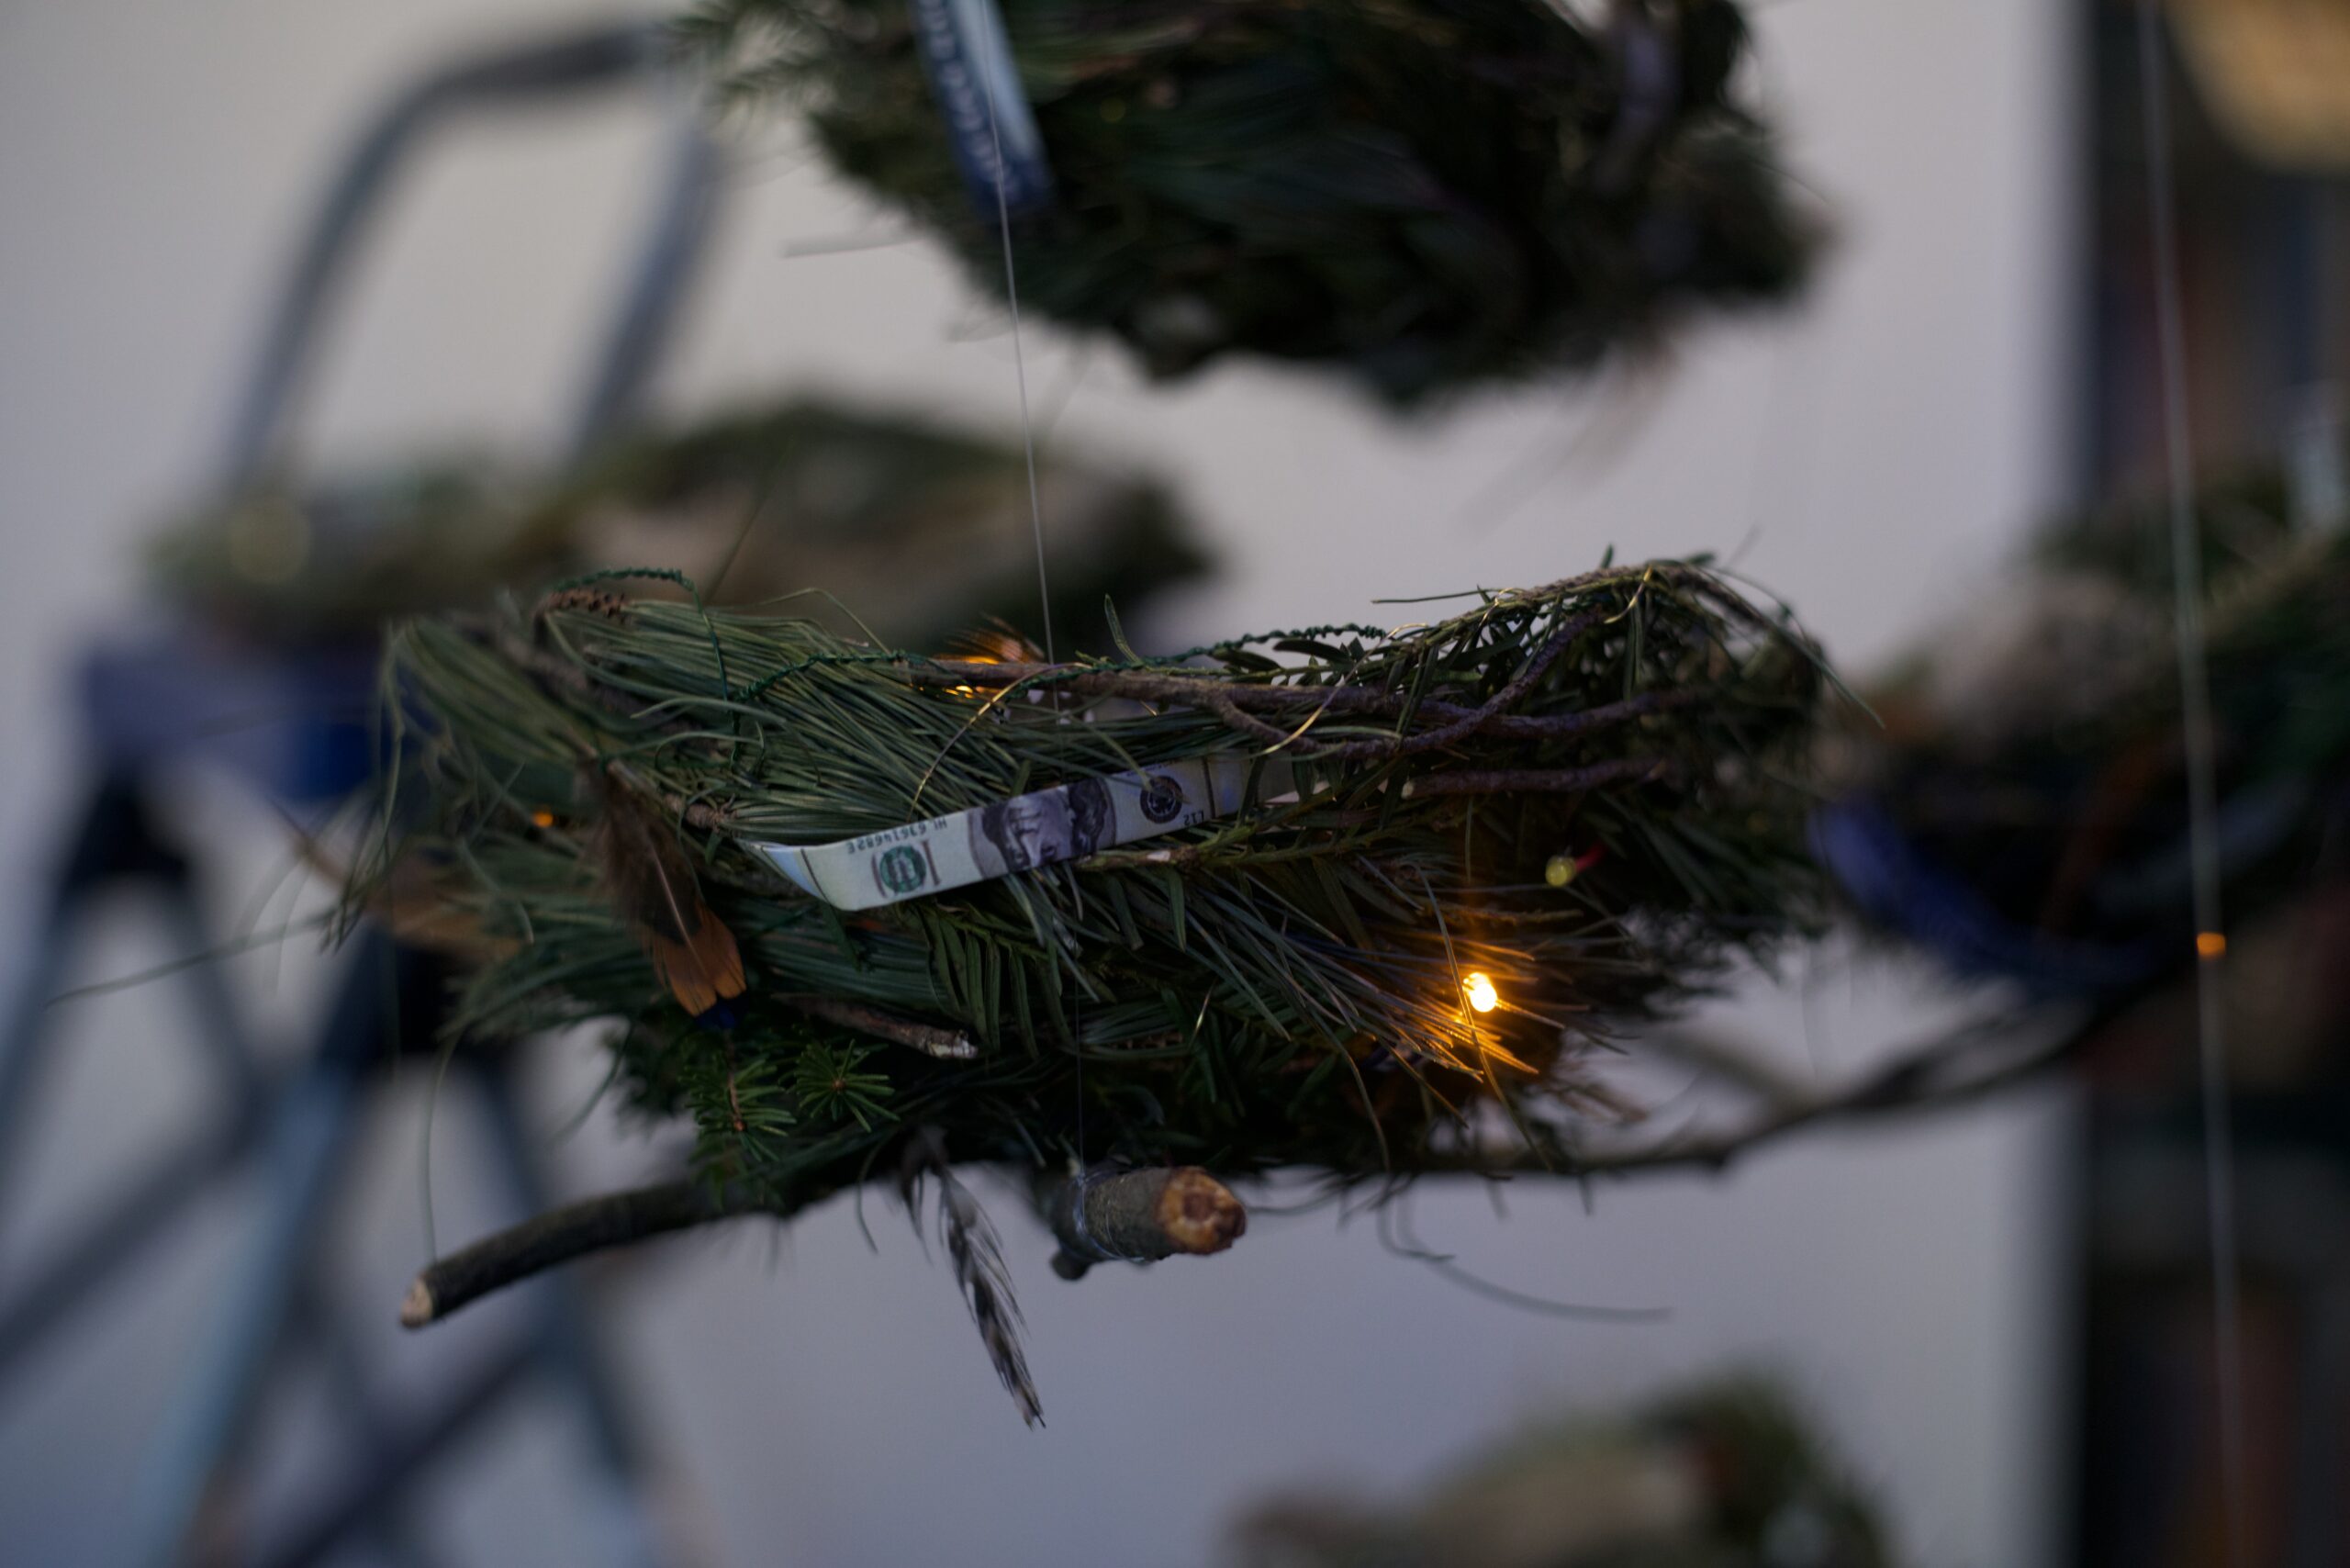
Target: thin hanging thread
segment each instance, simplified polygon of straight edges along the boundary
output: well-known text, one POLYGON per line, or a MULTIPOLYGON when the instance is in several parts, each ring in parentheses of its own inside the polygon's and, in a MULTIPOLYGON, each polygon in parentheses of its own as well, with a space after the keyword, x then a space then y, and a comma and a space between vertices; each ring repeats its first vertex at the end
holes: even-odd
MULTIPOLYGON (((1024 364, 1024 352, 1012 237, 1002 140, 994 87, 999 71, 1012 71, 1011 62, 990 57, 979 70, 993 158, 993 181, 1002 258, 1035 552, 1046 663, 1058 663, 1034 429, 1024 364)), ((1084 1058, 1081 1032, 1082 985, 1071 994, 1071 1027, 1075 1036, 1076 1146, 1080 1170, 1079 1209, 1082 1209, 1082 1172, 1086 1170, 1084 1058)), ((992 57, 1000 41, 1009 42, 1001 28, 982 28, 982 47, 992 57)), ((1060 692, 1057 685, 1051 692, 1057 725, 1060 717, 1060 692)))
POLYGON ((2211 1252, 2221 1492, 2229 1562, 2240 1568, 2247 1563, 2239 1265, 2221 961, 2225 951, 2216 827, 2216 759, 2202 619, 2202 577, 2188 398, 2173 151, 2161 25, 2154 0, 2141 0, 2137 21, 2151 235, 2155 272, 2158 353, 2169 487, 2169 543, 2175 583, 2178 661, 2189 798, 2189 835, 2198 956, 2196 976, 2208 1214, 2211 1252))

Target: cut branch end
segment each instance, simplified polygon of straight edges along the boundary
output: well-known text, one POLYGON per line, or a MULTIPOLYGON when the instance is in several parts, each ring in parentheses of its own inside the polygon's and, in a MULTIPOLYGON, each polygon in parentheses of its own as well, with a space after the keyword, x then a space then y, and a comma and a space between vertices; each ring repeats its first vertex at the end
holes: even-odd
POLYGON ((422 1327, 434 1321, 437 1314, 433 1293, 425 1279, 420 1278, 411 1283, 400 1307, 399 1320, 403 1328, 415 1329, 422 1327))
POLYGON ((1052 1265, 1060 1277, 1078 1280, 1095 1263, 1117 1260, 1146 1263, 1178 1255, 1205 1256, 1225 1250, 1246 1231, 1247 1209, 1230 1189, 1202 1168, 1185 1167, 1136 1170, 1105 1177, 1072 1179, 1060 1183, 1046 1208, 1059 1248, 1052 1265))

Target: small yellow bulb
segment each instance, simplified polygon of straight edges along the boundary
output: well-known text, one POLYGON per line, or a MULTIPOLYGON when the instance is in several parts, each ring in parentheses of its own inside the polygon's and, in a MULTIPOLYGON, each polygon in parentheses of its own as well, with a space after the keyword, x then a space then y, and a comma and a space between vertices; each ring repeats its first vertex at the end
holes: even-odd
POLYGON ((533 825, 541 829, 550 829, 555 825, 556 818, 553 812, 542 808, 532 812, 531 816, 533 825))
POLYGON ((1601 863, 1606 854, 1603 845, 1595 845, 1580 856, 1562 851, 1550 857, 1545 867, 1545 879, 1550 887, 1562 890, 1601 863))
POLYGON ((2196 938, 2196 946, 2199 957, 2205 960, 2215 960, 2224 955, 2227 950, 2227 938, 2223 934, 2209 931, 2199 933, 2196 938))
POLYGON ((1469 1005, 1478 1013, 1490 1013, 1499 1005, 1498 992, 1492 980, 1483 972, 1472 972, 1464 980, 1463 988, 1469 1005))

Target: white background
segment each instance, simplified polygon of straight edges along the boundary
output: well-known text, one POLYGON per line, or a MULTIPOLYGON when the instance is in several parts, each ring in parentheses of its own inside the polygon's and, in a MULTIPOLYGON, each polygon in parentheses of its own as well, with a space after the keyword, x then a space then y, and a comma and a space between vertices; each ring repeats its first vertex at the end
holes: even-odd
MULTIPOLYGON (((1392 1492, 1525 1417, 1746 1361, 1783 1372, 1888 1500, 1912 1562, 1999 1568, 2053 1562, 2066 1450, 2062 1109, 2033 1100, 1777 1149, 1720 1181, 1689 1178, 1515 1196, 1503 1224, 1477 1193, 1428 1191, 1416 1204, 1421 1234, 1526 1290, 1673 1308, 1665 1327, 1583 1327, 1514 1313, 1464 1294, 1326 1214, 1259 1221, 1231 1256, 1060 1283, 1044 1270, 1046 1245, 1000 1199, 1050 1429, 1024 1433, 990 1374, 943 1270, 927 1264, 895 1211, 871 1204, 878 1256, 843 1207, 811 1215, 778 1249, 753 1236, 666 1249, 608 1294, 643 1417, 677 1480, 677 1512, 715 1560, 740 1564, 1203 1564, 1230 1510, 1267 1486, 1324 1477, 1392 1492)), ((1171 471, 1213 532, 1225 575, 1161 615, 1161 639, 1364 615, 1373 596, 1551 579, 1598 557, 1719 549, 1796 603, 1841 661, 1863 670, 1953 610, 2053 498, 2065 470, 2072 62, 2063 7, 2020 0, 1779 0, 1760 8, 1764 84, 1797 167, 1834 207, 1841 241, 1808 309, 1769 324, 1701 329, 1593 388, 1531 388, 1407 426, 1293 375, 1237 367, 1159 391, 1096 354, 1059 431, 1171 471)), ((21 934, 80 765, 68 697, 73 649, 138 623, 140 534, 206 476, 249 345, 297 224, 362 107, 452 47, 580 11, 564 0, 15 4, 0 15, 0 934, 21 934)), ((352 459, 439 439, 549 439, 655 157, 650 116, 616 110, 475 137, 410 181, 367 270, 309 426, 319 453, 352 459)), ((680 409, 789 381, 946 408, 1010 430, 1013 364, 1000 326, 923 244, 786 260, 788 247, 889 229, 769 141, 752 150, 663 401, 680 409)), ((0 1556, 23 1563, 101 1562, 122 1533, 125 1495, 218 1292, 242 1193, 233 1191, 0 1396, 0 1556)), ((144 1152, 207 1107, 160 984, 61 1008, 62 1052, 0 1209, 0 1267, 12 1276, 144 1152)), ((481 1563, 600 1562, 597 1515, 565 1408, 541 1399, 487 1428, 431 1491, 430 1538, 481 1563)), ((389 1387, 428 1387, 481 1326, 400 1340, 390 1312, 425 1246, 417 1190, 423 1081, 411 1071, 370 1134, 336 1238, 345 1294, 389 1387)), ((1927 1018, 1917 982, 1829 963, 1743 1013, 1800 1068, 1834 1072, 1927 1018)), ((498 1219, 461 1092, 442 1105, 432 1170, 444 1242, 498 1219)), ((297 954, 238 960, 234 977, 286 1039, 318 997, 319 966, 297 954)), ((319 1460, 319 1395, 275 1411, 264 1495, 281 1499, 319 1460)), ((267 848, 269 820, 215 784, 185 781, 194 827, 224 846, 267 848)), ((576 1186, 621 1174, 655 1153, 599 1120, 555 1151, 576 1186)), ((173 956, 129 910, 74 978, 99 980, 173 956)), ((554 1130, 596 1081, 584 1046, 541 1064, 541 1120, 554 1130)), ((247 920, 274 868, 247 853, 221 872, 221 921, 247 920)), ((1028 342, 1040 399, 1069 385, 1070 346, 1041 329, 1028 342)))

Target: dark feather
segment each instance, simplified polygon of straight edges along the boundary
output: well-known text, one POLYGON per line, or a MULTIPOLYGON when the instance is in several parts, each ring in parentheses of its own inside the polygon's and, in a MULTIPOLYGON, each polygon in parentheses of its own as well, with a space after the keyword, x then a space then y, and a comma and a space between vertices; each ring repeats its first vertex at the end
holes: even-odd
POLYGON ((955 1275, 994 1368, 1028 1426, 1042 1426, 1041 1406, 1027 1368, 1021 1341, 1022 1320, 995 1231, 975 1197, 953 1174, 939 1133, 924 1127, 909 1143, 900 1173, 900 1192, 919 1235, 921 1228, 922 1184, 925 1177, 935 1177, 940 1189, 939 1221, 941 1238, 955 1275))
POLYGON ((592 768, 588 777, 599 809, 593 841, 608 896, 650 957, 662 981, 688 1013, 699 1019, 744 993, 747 980, 733 934, 702 899, 692 868, 673 832, 604 769, 592 768))

